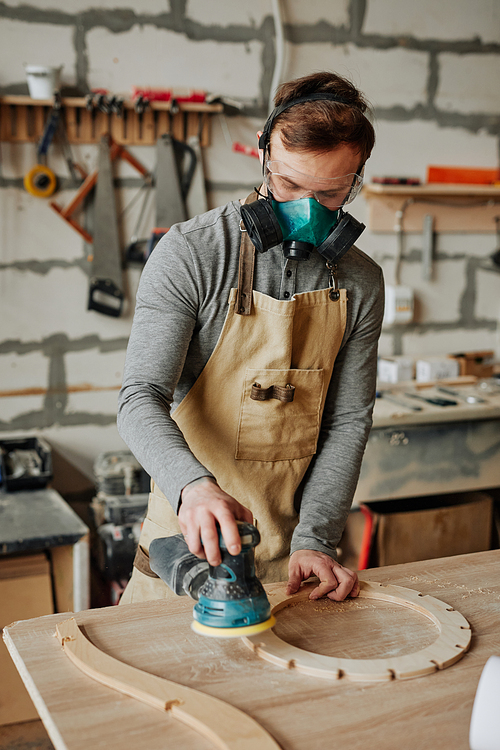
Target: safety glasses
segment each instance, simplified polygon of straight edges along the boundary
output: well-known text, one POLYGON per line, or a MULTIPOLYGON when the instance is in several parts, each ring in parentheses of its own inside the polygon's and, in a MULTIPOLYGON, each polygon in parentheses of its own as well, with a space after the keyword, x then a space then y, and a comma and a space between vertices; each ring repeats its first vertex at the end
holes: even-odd
POLYGON ((359 192, 363 184, 364 166, 360 174, 353 173, 336 178, 327 178, 315 177, 301 173, 279 161, 266 161, 265 166, 264 181, 268 189, 277 201, 281 202, 297 200, 307 197, 313 197, 321 204, 329 209, 337 209, 352 202, 359 192))

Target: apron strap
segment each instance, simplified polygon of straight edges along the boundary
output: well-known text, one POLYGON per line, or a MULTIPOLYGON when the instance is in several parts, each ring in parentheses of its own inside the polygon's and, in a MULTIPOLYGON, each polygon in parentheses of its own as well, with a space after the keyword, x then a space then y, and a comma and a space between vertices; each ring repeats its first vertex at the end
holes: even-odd
MULTIPOLYGON (((255 258, 255 248, 249 237, 247 232, 240 223, 241 236, 239 262, 238 285, 235 306, 235 313, 242 315, 250 315, 252 304, 252 298, 255 258)), ((252 192, 244 202, 245 204, 253 202, 258 199, 257 192, 252 192)))
POLYGON ((143 574, 149 577, 154 578, 159 578, 159 576, 151 570, 149 559, 149 554, 145 551, 141 545, 138 545, 136 553, 133 564, 133 566, 139 570, 143 574))

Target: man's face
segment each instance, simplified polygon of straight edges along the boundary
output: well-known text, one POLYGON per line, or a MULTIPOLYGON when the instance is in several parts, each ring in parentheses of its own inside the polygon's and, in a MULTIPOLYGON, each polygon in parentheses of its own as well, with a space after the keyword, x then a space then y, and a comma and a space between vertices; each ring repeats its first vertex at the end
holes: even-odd
MULTIPOLYGON (((308 197, 313 197, 328 208, 334 210, 343 204, 350 191, 360 167, 360 155, 352 146, 344 144, 325 152, 298 151, 287 149, 283 144, 278 130, 271 134, 270 147, 266 157, 265 171, 266 179, 276 200, 281 202, 308 197)), ((260 155, 263 162, 263 153, 261 149, 260 155)))

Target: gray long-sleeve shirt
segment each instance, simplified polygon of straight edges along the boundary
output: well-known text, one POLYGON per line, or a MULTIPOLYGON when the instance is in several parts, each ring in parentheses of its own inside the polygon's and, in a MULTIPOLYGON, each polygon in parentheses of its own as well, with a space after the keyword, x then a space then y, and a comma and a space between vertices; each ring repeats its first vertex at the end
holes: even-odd
MULTIPOLYGON (((237 286, 240 237, 240 214, 238 201, 226 205, 171 228, 157 246, 145 267, 138 290, 135 314, 127 353, 123 383, 119 399, 118 427, 121 435, 139 461, 177 510, 181 491, 190 481, 212 474, 195 458, 171 415, 196 381, 216 345, 226 316, 229 291, 237 286)), ((310 549, 326 553, 333 557, 349 512, 370 427, 375 394, 377 348, 384 308, 382 271, 370 258, 353 246, 338 264, 338 287, 347 289, 347 324, 341 348, 337 357, 325 404, 317 450, 295 500, 301 517, 292 539, 291 550, 310 549)), ((323 258, 314 251, 308 261, 285 261, 280 246, 262 254, 256 253, 254 289, 277 299, 290 299, 293 294, 328 287, 328 271, 323 258)))

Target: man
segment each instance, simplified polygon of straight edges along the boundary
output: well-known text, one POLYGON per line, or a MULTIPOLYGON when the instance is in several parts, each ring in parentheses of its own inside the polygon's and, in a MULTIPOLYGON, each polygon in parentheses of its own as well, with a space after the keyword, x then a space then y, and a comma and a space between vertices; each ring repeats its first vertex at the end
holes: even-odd
POLYGON ((256 551, 257 574, 263 582, 288 579, 288 593, 295 593, 304 579, 316 574, 320 581, 310 596, 341 600, 360 591, 356 574, 336 562, 336 549, 349 512, 370 427, 375 391, 377 345, 383 314, 383 280, 380 268, 352 244, 364 227, 342 210, 361 188, 364 165, 374 145, 374 130, 365 115, 367 106, 359 90, 338 75, 323 71, 282 85, 276 94, 274 111, 258 136, 264 184, 243 203, 233 202, 171 228, 153 252, 141 278, 119 405, 119 432, 152 478, 152 490, 132 577, 121 601, 126 602, 168 597, 169 589, 149 569, 147 552, 152 539, 182 532, 192 552, 215 566, 220 562, 217 523, 232 554, 239 553, 240 545, 235 519, 255 522, 263 539, 256 551))

